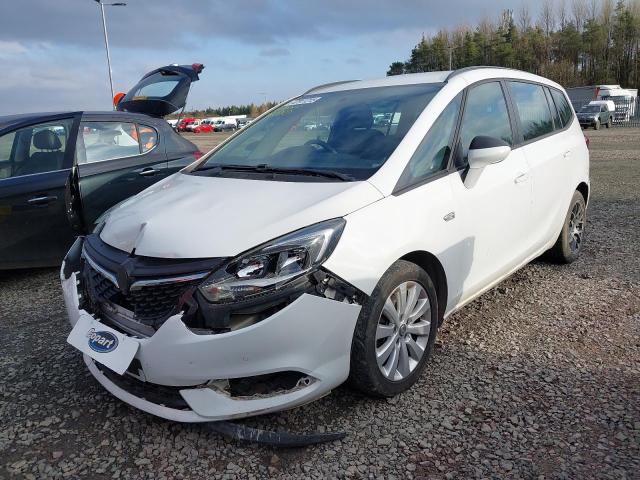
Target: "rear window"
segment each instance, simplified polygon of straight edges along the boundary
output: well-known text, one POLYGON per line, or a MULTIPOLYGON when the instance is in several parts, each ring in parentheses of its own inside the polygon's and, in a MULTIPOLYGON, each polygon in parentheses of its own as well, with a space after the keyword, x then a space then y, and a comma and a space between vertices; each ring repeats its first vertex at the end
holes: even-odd
POLYGON ((542 85, 513 81, 509 83, 518 114, 521 129, 524 141, 531 140, 552 132, 553 130, 553 123, 548 103, 542 85))

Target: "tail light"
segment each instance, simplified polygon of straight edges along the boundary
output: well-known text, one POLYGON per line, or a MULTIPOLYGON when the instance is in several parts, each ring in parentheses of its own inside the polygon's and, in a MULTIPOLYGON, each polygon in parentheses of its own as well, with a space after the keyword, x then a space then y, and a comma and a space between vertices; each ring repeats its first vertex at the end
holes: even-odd
POLYGON ((195 159, 196 160, 200 159, 204 154, 200 151, 199 150, 194 152, 193 151, 193 155, 195 159))
POLYGON ((201 73, 204 68, 204 66, 203 64, 195 63, 193 65, 192 63, 192 68, 197 74, 201 73))
POLYGON ((584 136, 586 145, 589 150, 590 147, 590 141, 589 139, 586 135, 584 136))

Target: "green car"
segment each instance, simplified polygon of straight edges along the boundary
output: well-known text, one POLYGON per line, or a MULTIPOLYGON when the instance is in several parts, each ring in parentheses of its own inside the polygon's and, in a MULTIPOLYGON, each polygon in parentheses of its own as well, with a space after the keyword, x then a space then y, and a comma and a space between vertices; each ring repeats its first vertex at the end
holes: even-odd
POLYGON ((613 112, 608 109, 607 105, 603 104, 589 104, 582 107, 577 113, 577 117, 582 128, 592 127, 597 130, 599 129, 602 124, 609 128, 611 127, 613 120, 613 112))

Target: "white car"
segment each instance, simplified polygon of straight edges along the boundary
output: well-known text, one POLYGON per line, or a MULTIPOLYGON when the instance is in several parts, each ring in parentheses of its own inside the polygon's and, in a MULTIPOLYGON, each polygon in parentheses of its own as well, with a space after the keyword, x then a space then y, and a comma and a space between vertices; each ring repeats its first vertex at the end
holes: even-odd
POLYGON ((573 262, 582 250, 589 185, 589 157, 586 142, 563 88, 550 80, 512 69, 472 68, 451 72, 432 72, 321 86, 280 105, 182 171, 155 184, 106 213, 92 234, 77 240, 62 265, 61 278, 72 330, 67 341, 81 351, 91 373, 111 394, 144 411, 175 421, 202 422, 244 417, 290 408, 318 399, 348 379, 352 385, 373 396, 392 396, 407 390, 420 376, 432 351, 439 325, 451 314, 545 252, 558 262, 573 262), (302 118, 331 117, 330 129, 305 131, 296 127, 302 118), (387 124, 375 125, 374 114, 394 119, 387 124))

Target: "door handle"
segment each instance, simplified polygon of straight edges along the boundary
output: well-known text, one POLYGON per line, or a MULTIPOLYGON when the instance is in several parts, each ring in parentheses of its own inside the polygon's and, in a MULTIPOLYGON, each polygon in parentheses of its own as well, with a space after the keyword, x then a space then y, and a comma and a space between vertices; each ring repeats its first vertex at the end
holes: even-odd
POLYGON ((140 172, 139 175, 144 176, 152 176, 159 172, 159 171, 153 168, 151 168, 147 167, 140 172))
POLYGON ((46 196, 41 196, 33 197, 27 200, 27 203, 31 205, 45 205, 49 203, 57 200, 57 196, 48 196, 44 195, 46 196))
POLYGON ((519 184, 528 181, 529 177, 530 176, 526 173, 521 173, 514 179, 514 183, 519 184))

